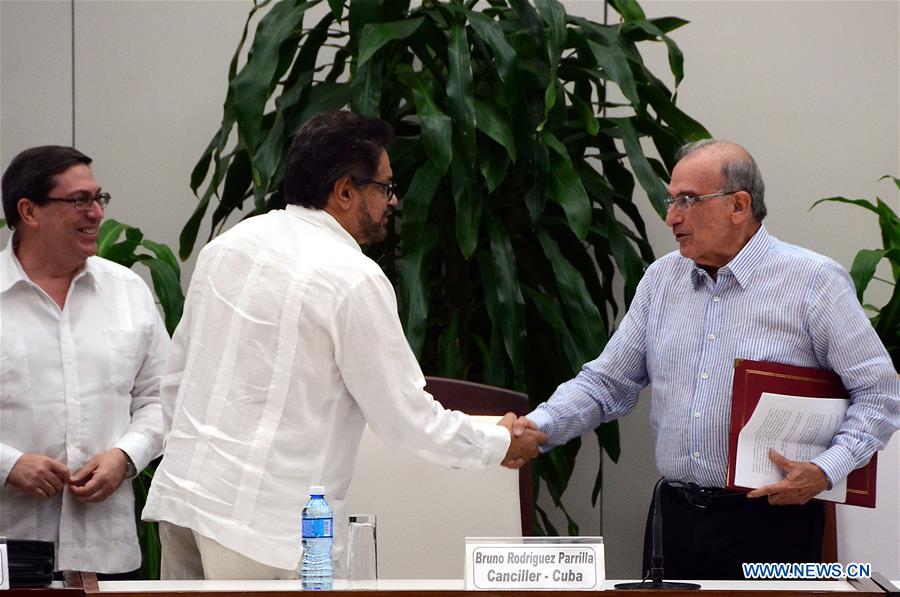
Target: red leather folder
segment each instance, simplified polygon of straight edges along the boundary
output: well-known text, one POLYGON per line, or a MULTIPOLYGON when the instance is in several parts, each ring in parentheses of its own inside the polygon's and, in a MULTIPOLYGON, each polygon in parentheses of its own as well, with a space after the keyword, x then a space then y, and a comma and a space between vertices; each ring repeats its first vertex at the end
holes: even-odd
MULTIPOLYGON (((734 485, 738 435, 750 418, 764 392, 793 396, 800 396, 816 398, 850 398, 837 374, 830 371, 775 363, 736 359, 734 374, 727 482, 728 488, 742 490, 750 489, 734 485)), ((847 489, 846 504, 874 508, 876 503, 877 452, 864 467, 851 471, 847 478, 847 489)))

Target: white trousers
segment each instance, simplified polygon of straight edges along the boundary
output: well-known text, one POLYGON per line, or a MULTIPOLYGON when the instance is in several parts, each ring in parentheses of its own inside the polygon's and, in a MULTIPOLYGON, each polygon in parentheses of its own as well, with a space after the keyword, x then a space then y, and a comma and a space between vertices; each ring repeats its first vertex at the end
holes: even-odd
POLYGON ((161 580, 286 580, 299 578, 298 571, 272 567, 249 558, 187 528, 182 527, 160 520, 159 529, 161 548, 161 580))

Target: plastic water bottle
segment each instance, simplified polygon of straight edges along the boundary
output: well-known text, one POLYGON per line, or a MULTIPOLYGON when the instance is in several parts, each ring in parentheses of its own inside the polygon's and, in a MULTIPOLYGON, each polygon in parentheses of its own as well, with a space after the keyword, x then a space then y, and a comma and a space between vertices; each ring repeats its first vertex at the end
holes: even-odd
POLYGON ((302 588, 306 590, 332 590, 333 580, 332 546, 333 542, 333 512, 324 498, 325 488, 321 486, 312 486, 309 490, 310 498, 302 512, 302 542, 303 550, 300 575, 302 588))

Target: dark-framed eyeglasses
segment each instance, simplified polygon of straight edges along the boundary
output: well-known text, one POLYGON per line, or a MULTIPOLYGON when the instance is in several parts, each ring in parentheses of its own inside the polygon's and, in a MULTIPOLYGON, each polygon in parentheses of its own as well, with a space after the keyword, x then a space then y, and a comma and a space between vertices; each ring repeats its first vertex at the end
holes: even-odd
POLYGON ((399 188, 398 184, 394 181, 383 182, 368 178, 355 178, 353 179, 356 184, 373 184, 382 188, 388 201, 393 197, 397 195, 399 188))
POLYGON ((674 206, 682 210, 688 209, 697 203, 711 198, 733 194, 739 192, 740 188, 735 190, 727 191, 721 191, 714 193, 703 195, 680 195, 675 197, 667 196, 664 200, 667 210, 674 206))
POLYGON ((68 198, 44 197, 38 201, 39 203, 46 202, 61 202, 73 204, 74 209, 80 211, 91 211, 95 202, 100 205, 101 208, 105 208, 109 203, 111 199, 110 193, 106 192, 100 192, 93 196, 80 196, 76 198, 68 198))

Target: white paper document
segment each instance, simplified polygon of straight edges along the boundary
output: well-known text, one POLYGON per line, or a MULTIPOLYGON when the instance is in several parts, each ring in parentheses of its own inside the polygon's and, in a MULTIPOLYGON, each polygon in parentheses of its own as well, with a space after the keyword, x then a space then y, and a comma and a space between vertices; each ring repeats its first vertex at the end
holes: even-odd
MULTIPOLYGON (((780 481, 784 478, 783 471, 771 462, 768 456, 768 448, 773 448, 790 460, 808 461, 825 451, 842 423, 850 403, 849 399, 827 399, 791 396, 769 393, 763 393, 750 419, 739 433, 735 469, 735 484, 743 487, 756 488, 780 481)), ((841 503, 846 502, 846 478, 834 487, 819 494, 818 498, 841 503)))

